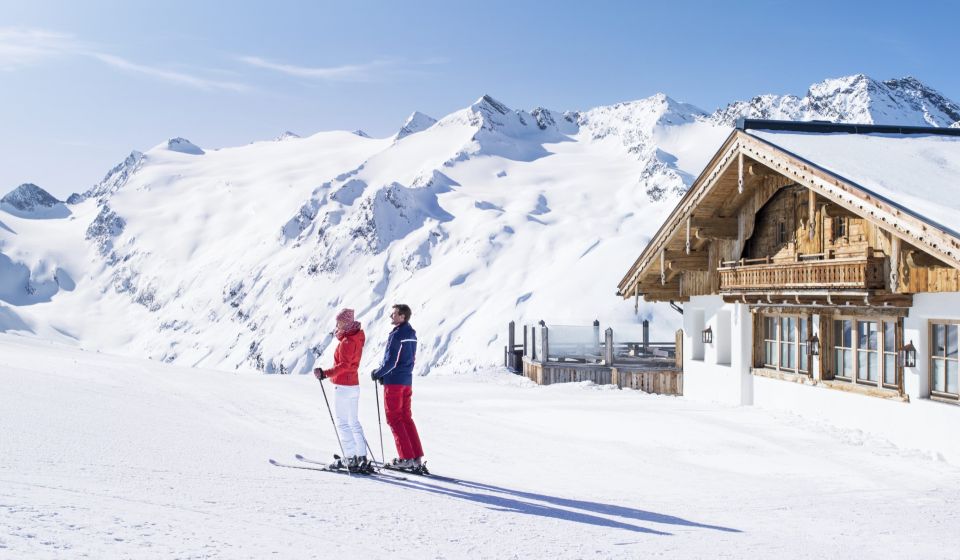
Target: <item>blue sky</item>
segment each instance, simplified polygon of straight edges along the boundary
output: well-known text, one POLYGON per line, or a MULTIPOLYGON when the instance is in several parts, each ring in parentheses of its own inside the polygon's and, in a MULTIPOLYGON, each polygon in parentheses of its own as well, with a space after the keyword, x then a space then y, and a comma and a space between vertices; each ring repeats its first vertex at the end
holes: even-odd
POLYGON ((862 72, 878 80, 913 75, 955 101, 960 101, 960 73, 958 69, 960 2, 687 2, 539 2, 515 1, 315 2, 110 1, 70 2, 0 0, 0 154, 0 194, 23 182, 35 182, 59 197, 88 188, 133 149, 142 150, 179 135, 205 147, 226 147, 272 138, 287 130, 306 135, 323 130, 360 128, 375 136, 390 135, 414 109, 439 118, 488 93, 513 108, 583 109, 664 93, 707 110, 762 93, 803 94, 812 82, 862 72))

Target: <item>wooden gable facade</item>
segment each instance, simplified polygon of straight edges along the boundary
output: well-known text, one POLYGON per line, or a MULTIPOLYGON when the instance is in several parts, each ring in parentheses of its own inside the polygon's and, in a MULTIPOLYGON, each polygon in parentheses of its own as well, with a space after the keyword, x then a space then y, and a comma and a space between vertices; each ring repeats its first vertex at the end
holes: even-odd
MULTIPOLYGON (((685 302, 696 296, 720 296, 724 302, 747 305, 753 314, 753 354, 749 358, 752 368, 780 375, 807 377, 819 384, 836 380, 876 389, 881 396, 903 397, 902 367, 895 358, 904 346, 902 318, 909 315, 915 293, 960 292, 960 238, 957 234, 818 166, 750 133, 750 130, 782 130, 812 133, 871 133, 960 135, 960 130, 747 120, 739 123, 619 283, 618 292, 622 297, 655 302, 685 302), (813 338, 823 351, 814 356, 813 338)), ((942 397, 960 401, 956 375, 944 372, 942 397)))

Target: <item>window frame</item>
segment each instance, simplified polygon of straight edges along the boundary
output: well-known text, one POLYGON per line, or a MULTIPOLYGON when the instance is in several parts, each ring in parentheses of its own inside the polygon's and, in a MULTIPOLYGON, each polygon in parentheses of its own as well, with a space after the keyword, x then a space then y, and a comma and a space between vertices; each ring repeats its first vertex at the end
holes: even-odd
POLYGON ((902 318, 894 316, 872 316, 837 314, 825 319, 829 320, 831 337, 828 361, 825 368, 833 379, 854 385, 902 391, 903 369, 898 359, 893 359, 894 377, 893 383, 886 382, 887 366, 886 356, 891 354, 896 358, 902 347, 903 330, 902 318), (860 323, 876 323, 876 349, 865 348, 860 349, 860 323), (877 377, 875 381, 859 377, 861 354, 872 355, 877 361, 877 377), (837 321, 851 321, 851 347, 837 345, 843 341, 836 341, 836 325, 837 321), (847 377, 838 372, 836 354, 837 350, 849 350, 851 355, 851 376, 847 377), (893 323, 894 352, 886 351, 886 323, 893 323))
POLYGON ((837 216, 833 218, 832 231, 833 241, 841 240, 848 241, 849 225, 846 216, 837 216))
POLYGON ((812 315, 805 313, 759 313, 761 333, 759 338, 761 354, 755 362, 755 366, 780 372, 813 378, 812 366, 816 357, 809 355, 809 348, 808 339, 801 340, 801 334, 804 330, 809 338, 812 326, 812 315), (785 340, 783 333, 784 319, 793 319, 793 341, 785 340), (793 352, 794 368, 783 367, 782 360, 784 349, 793 352), (772 320, 775 326, 773 338, 767 338, 767 320, 772 320), (768 363, 767 344, 772 344, 775 363, 768 363), (805 360, 801 360, 801 352, 806 353, 805 360), (800 365, 805 362, 806 369, 801 369, 800 365), (801 329, 801 323, 805 324, 805 329, 801 329))
POLYGON ((947 393, 947 380, 946 367, 948 362, 952 362, 957 363, 958 371, 958 377, 960 377, 960 320, 952 319, 930 319, 928 322, 928 379, 931 398, 946 400, 956 402, 960 402, 960 379, 958 379, 957 385, 958 393, 947 393), (935 352, 934 328, 938 325, 944 326, 946 335, 949 330, 945 327, 952 326, 956 327, 958 340, 956 341, 958 350, 958 354, 957 358, 951 358, 946 355, 938 356, 935 352), (939 391, 935 389, 934 368, 934 364, 935 360, 944 360, 944 391, 939 391))

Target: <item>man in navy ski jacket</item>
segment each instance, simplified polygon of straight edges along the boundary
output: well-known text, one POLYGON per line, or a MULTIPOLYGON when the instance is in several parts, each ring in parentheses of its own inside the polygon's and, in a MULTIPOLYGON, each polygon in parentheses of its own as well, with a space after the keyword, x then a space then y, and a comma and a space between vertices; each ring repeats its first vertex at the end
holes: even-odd
POLYGON ((389 335, 382 364, 371 373, 371 378, 382 383, 384 387, 384 404, 386 420, 393 433, 399 458, 393 462, 402 468, 418 468, 422 465, 423 452, 417 429, 412 417, 411 407, 412 395, 412 375, 415 362, 417 342, 416 333, 408 321, 412 313, 408 305, 398 304, 393 306, 390 317, 394 328, 389 335))

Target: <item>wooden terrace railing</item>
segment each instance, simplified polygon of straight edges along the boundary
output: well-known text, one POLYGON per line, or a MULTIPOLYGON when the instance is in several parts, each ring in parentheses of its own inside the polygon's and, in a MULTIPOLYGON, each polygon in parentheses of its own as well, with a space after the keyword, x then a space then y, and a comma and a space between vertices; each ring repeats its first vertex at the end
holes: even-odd
POLYGON ((770 263, 768 259, 762 259, 763 264, 745 264, 751 261, 725 261, 719 270, 721 292, 740 290, 799 289, 881 289, 885 287, 884 266, 886 257, 871 257, 866 257, 778 263, 770 263))

